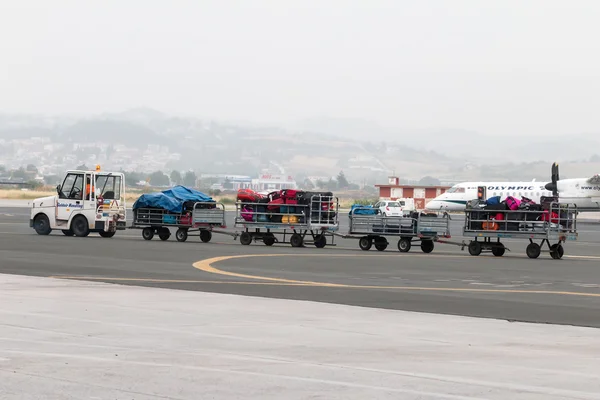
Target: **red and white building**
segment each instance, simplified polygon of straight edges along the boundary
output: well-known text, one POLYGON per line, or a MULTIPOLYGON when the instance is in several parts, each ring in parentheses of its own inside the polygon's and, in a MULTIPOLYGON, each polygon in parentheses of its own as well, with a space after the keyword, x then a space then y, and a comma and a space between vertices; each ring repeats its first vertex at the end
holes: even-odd
POLYGON ((423 210, 428 202, 447 191, 452 186, 436 186, 414 185, 400 185, 398 177, 389 177, 388 184, 379 184, 374 186, 379 187, 379 197, 383 200, 396 200, 406 198, 410 198, 414 199, 415 208, 419 210, 423 210))
POLYGON ((293 177, 289 175, 279 174, 272 174, 266 173, 260 175, 259 179, 252 179, 252 189, 259 191, 270 191, 286 189, 297 189, 297 184, 293 177))

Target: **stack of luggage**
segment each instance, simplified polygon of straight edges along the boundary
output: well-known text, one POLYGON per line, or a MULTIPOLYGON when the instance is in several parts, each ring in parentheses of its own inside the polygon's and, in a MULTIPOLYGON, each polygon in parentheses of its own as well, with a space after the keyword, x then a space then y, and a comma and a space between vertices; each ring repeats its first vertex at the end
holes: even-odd
POLYGON ((237 201, 243 203, 241 207, 241 216, 245 221, 252 222, 269 222, 269 218, 267 212, 267 205, 269 201, 268 197, 249 189, 239 189, 237 196, 237 201))
POLYGON ((540 224, 534 224, 532 221, 558 223, 561 218, 554 210, 550 215, 550 203, 556 199, 552 198, 548 200, 542 199, 542 204, 537 204, 532 200, 524 196, 520 200, 512 196, 508 196, 505 200, 501 201, 501 196, 494 196, 485 201, 473 200, 467 205, 470 210, 470 225, 467 229, 474 230, 497 230, 520 231, 535 229, 540 224))
POLYGON ((135 223, 140 224, 161 225, 191 225, 194 208, 199 209, 212 209, 216 208, 216 202, 209 196, 203 193, 193 189, 179 185, 167 190, 156 193, 145 194, 139 197, 133 206, 135 223))
POLYGON ((245 221, 254 222, 269 222, 289 224, 302 223, 306 223, 309 215, 311 223, 333 223, 335 220, 336 207, 332 192, 312 192, 289 189, 278 190, 265 195, 258 193, 250 189, 239 189, 237 196, 237 201, 241 203, 241 216, 245 221))

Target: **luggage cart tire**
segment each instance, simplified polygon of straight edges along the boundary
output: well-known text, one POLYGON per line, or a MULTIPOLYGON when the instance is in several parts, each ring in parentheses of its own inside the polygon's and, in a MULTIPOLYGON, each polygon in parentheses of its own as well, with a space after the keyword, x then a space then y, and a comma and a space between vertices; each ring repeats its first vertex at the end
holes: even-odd
POLYGON ((188 234, 187 229, 181 228, 180 228, 176 231, 176 235, 175 236, 177 241, 180 242, 184 242, 187 240, 188 236, 188 234))
POLYGON ((560 259, 562 258, 564 254, 564 250, 563 246, 559 243, 558 243, 556 244, 555 244, 550 247, 550 254, 553 259, 560 259))
POLYGON ((367 236, 366 236, 359 238, 359 246, 363 251, 367 251, 371 249, 373 242, 371 238, 367 236))
POLYGON ((252 236, 250 233, 246 232, 242 232, 240 236, 240 243, 243 245, 250 245, 252 241, 252 236))
POLYGON ((159 228, 158 233, 159 237, 162 241, 166 241, 170 238, 171 234, 169 228, 166 228, 162 227, 164 228, 159 228))
POLYGON ((379 237, 375 239, 375 248, 379 251, 383 251, 387 249, 388 243, 386 239, 382 237, 379 237))
POLYGON ((326 246, 327 242, 327 239, 324 234, 320 234, 315 237, 314 244, 317 248, 323 248, 326 246))
POLYGON ((142 230, 142 235, 143 239, 148 240, 152 240, 152 239, 154 236, 154 229, 149 227, 147 227, 142 230))
POLYGON ((301 235, 297 233, 292 234, 292 235, 290 239, 290 243, 292 247, 302 247, 303 243, 303 239, 301 235))
POLYGON ((398 242, 398 248, 400 252, 409 252, 411 248, 411 238, 401 238, 398 242))
POLYGON ((478 256, 481 254, 482 250, 482 244, 477 241, 472 241, 469 243, 468 250, 470 255, 474 256, 478 256))
POLYGON ((422 240, 421 243, 421 250, 425 253, 430 253, 433 251, 434 247, 434 242, 431 240, 422 240))
POLYGON ((263 239, 264 244, 267 246, 272 246, 274 245, 276 241, 275 237, 271 234, 272 235, 266 236, 263 239))
POLYGON ((506 250, 504 245, 501 243, 497 243, 497 245, 493 247, 492 248, 492 254, 497 257, 501 257, 504 255, 505 251, 506 250))
POLYGON ((212 232, 211 232, 207 230, 201 230, 200 233, 200 240, 204 243, 209 243, 212 238, 212 232))
POLYGON ((538 258, 541 252, 541 248, 539 244, 531 242, 527 247, 526 249, 526 253, 528 257, 533 259, 538 258))

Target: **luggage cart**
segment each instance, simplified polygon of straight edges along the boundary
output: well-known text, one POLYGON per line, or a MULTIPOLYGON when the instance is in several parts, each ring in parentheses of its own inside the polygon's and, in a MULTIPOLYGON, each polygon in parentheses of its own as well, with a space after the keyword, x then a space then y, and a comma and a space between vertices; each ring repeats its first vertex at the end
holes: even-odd
POLYGON ((442 242, 439 238, 450 238, 449 222, 450 218, 448 213, 427 215, 421 214, 414 217, 386 217, 379 214, 360 214, 361 210, 372 211, 371 208, 356 207, 349 216, 350 227, 347 235, 339 235, 343 238, 359 239, 359 248, 365 251, 371 250, 373 244, 378 251, 385 251, 389 244, 387 237, 399 237, 397 246, 400 252, 409 252, 413 241, 420 241, 421 250, 426 253, 432 252, 434 248, 434 242, 442 242))
POLYGON ((465 208, 465 223, 462 236, 475 238, 468 243, 468 250, 471 255, 477 256, 484 252, 492 252, 494 256, 502 257, 507 249, 501 239, 506 238, 528 240, 529 244, 526 249, 527 256, 534 259, 539 257, 542 251, 547 251, 553 259, 562 259, 564 252, 563 244, 568 240, 577 240, 577 205, 552 202, 546 210, 534 211, 517 210, 513 211, 489 211, 477 208, 465 208), (542 250, 545 244, 549 250, 542 250))
POLYGON ((236 208, 235 227, 244 229, 239 236, 241 245, 248 245, 255 241, 262 241, 266 246, 271 246, 277 243, 288 243, 293 247, 302 247, 306 244, 311 244, 320 249, 327 245, 335 246, 333 233, 339 229, 338 215, 339 199, 333 196, 313 195, 307 204, 298 204, 292 203, 271 205, 264 203, 236 202, 236 208))
POLYGON ((235 234, 217 230, 213 228, 226 228, 225 217, 225 208, 223 204, 211 202, 195 202, 191 210, 186 210, 180 213, 173 213, 164 209, 156 208, 141 208, 134 210, 133 224, 130 229, 142 229, 142 237, 146 240, 152 240, 156 232, 161 240, 165 241, 169 239, 171 235, 171 228, 177 228, 175 235, 177 241, 181 242, 185 242, 189 236, 199 236, 200 240, 205 243, 210 242, 213 233, 229 234, 235 237, 235 234))

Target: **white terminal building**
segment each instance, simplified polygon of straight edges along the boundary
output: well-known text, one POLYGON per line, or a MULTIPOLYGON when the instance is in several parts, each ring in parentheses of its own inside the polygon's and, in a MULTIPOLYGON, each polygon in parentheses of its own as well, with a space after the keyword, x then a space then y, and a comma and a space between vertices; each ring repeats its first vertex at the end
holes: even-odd
POLYGON ((239 175, 228 175, 224 174, 206 175, 202 175, 201 178, 216 178, 220 180, 220 184, 213 185, 213 188, 218 188, 215 186, 222 186, 218 189, 240 190, 238 189, 251 189, 257 191, 273 191, 285 189, 297 189, 297 184, 292 176, 284 174, 277 174, 263 173, 257 178, 253 178, 249 176, 239 175), (223 186, 226 181, 228 183, 227 187, 223 186))

